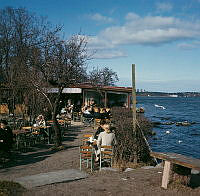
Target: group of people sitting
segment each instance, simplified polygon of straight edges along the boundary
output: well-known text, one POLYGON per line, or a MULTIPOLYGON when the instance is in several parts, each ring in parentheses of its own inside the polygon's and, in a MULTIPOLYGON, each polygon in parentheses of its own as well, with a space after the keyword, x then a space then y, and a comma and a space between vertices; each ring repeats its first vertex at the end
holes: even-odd
POLYGON ((90 106, 86 105, 84 106, 83 106, 81 110, 82 110, 83 117, 86 118, 101 119, 110 119, 111 115, 110 108, 100 108, 96 106, 88 105, 90 106))
POLYGON ((114 131, 114 127, 111 127, 111 125, 107 123, 105 119, 102 119, 98 128, 94 135, 90 139, 87 143, 88 145, 92 145, 94 147, 95 151, 96 159, 94 160, 98 163, 101 150, 101 146, 113 146, 117 144, 117 142, 114 131))
POLYGON ((65 118, 70 119, 72 118, 72 117, 74 106, 74 105, 70 103, 72 102, 68 100, 68 102, 66 106, 62 108, 60 112, 57 116, 57 119, 67 119, 65 118))

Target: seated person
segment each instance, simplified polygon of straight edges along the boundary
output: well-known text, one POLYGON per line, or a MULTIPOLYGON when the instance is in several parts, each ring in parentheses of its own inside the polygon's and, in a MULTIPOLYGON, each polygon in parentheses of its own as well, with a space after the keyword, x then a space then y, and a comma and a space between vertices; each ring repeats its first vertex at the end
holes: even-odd
POLYGON ((111 117, 111 112, 110 108, 108 108, 104 109, 106 110, 106 114, 108 119, 112 118, 111 117))
POLYGON ((97 119, 101 119, 100 108, 98 107, 94 107, 93 112, 94 110, 94 118, 97 119))
POLYGON ((67 108, 62 108, 60 113, 63 114, 67 112, 67 108))
POLYGON ((71 118, 72 116, 74 105, 69 104, 65 107, 66 113, 67 118, 71 118))
POLYGON ((1 120, 0 123, 0 151, 6 153, 10 153, 11 147, 12 149, 13 139, 13 134, 11 129, 8 125, 7 127, 8 124, 6 120, 1 120))
POLYGON ((103 125, 107 123, 106 122, 103 118, 100 122, 100 126, 98 127, 96 132, 95 132, 94 136, 91 137, 90 140, 89 139, 86 143, 89 145, 91 145, 96 149, 94 150, 98 150, 97 146, 95 141, 97 140, 100 133, 104 131, 103 126, 103 125))
POLYGON ((46 126, 46 123, 43 115, 41 113, 36 119, 36 126, 46 126))
POLYGON ((94 135, 94 139, 96 139, 97 140, 100 133, 104 131, 103 126, 105 125, 103 124, 107 124, 106 123, 105 119, 101 119, 99 127, 97 129, 96 133, 94 135))
POLYGON ((41 128, 46 126, 46 123, 43 115, 40 114, 36 119, 36 124, 34 124, 38 127, 41 127, 39 131, 39 132, 42 136, 43 134, 44 140, 48 137, 47 133, 46 133, 44 128, 41 128))
POLYGON ((91 107, 87 106, 85 107, 84 107, 82 111, 83 113, 83 117, 88 118, 93 118, 93 112, 91 107))
POLYGON ((110 126, 109 124, 105 124, 101 127, 105 130, 104 131, 100 133, 97 140, 97 144, 98 150, 96 154, 96 161, 98 161, 101 149, 101 146, 113 146, 117 144, 116 138, 114 133, 112 132, 111 131, 110 126))
POLYGON ((102 116, 99 118, 104 119, 108 119, 109 117, 109 113, 107 112, 106 108, 101 108, 100 112, 100 116, 102 116))
POLYGON ((94 108, 95 106, 96 108, 96 103, 94 99, 91 99, 89 105, 94 108))

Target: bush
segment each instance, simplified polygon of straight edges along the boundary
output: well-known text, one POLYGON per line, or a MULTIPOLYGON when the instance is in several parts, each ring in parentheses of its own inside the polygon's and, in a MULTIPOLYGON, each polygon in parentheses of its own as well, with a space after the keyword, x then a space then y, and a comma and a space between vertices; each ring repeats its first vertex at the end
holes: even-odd
POLYGON ((150 151, 148 146, 145 140, 144 135, 147 137, 148 136, 152 133, 152 123, 141 114, 137 114, 137 122, 136 131, 133 131, 133 122, 132 111, 125 108, 117 108, 117 107, 112 109, 112 120, 116 128, 115 132, 117 141, 118 142, 114 152, 114 160, 115 164, 130 164, 130 162, 137 164, 148 164, 152 163, 152 159, 150 156, 150 151))

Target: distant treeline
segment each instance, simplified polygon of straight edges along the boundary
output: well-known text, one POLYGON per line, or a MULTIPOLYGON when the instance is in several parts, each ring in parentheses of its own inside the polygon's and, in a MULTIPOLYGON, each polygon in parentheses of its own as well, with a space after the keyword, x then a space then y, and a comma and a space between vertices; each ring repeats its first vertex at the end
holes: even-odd
POLYGON ((137 92, 136 95, 139 96, 156 96, 171 97, 176 97, 174 96, 183 97, 200 97, 200 92, 185 92, 173 93, 157 92, 150 92, 144 91, 146 92, 137 92))

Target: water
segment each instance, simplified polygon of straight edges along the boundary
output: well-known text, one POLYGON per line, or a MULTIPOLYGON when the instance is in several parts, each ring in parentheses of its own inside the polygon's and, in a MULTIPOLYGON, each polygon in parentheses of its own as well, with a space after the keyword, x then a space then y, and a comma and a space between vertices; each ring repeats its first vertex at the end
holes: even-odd
POLYGON ((154 128, 155 133, 156 131, 156 136, 155 136, 149 140, 151 147, 153 151, 164 152, 172 152, 179 153, 184 155, 191 156, 196 158, 200 158, 200 97, 189 98, 177 97, 178 98, 170 97, 137 97, 137 107, 144 107, 145 111, 145 116, 149 119, 154 122, 159 122, 163 123, 170 122, 174 123, 171 125, 160 125, 154 128), (176 126, 175 122, 182 122, 185 121, 194 122, 194 124, 187 126, 176 126), (162 105, 164 107, 158 107, 162 105))

